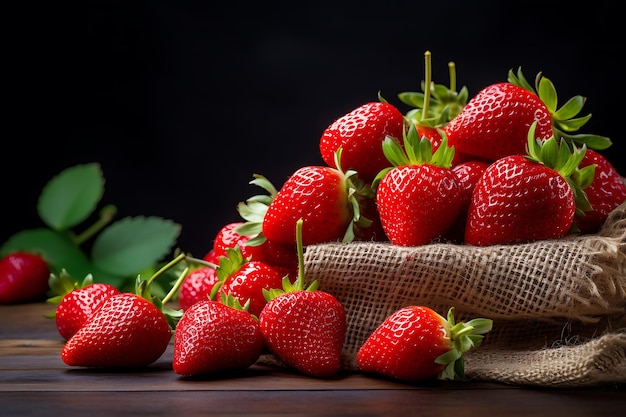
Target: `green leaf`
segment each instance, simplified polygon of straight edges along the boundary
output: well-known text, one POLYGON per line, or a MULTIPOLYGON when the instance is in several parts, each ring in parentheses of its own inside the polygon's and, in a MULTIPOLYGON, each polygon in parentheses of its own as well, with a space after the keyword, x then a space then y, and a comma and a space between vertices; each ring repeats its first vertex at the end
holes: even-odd
POLYGON ((127 276, 134 275, 156 263, 169 253, 176 242, 181 230, 181 226, 171 221, 156 217, 140 217, 127 217, 112 224, 102 231, 95 240, 92 249, 92 261, 101 269, 115 274, 127 276))
POLYGON ((39 253, 48 264, 52 272, 60 274, 63 269, 78 281, 82 281, 88 274, 93 274, 93 281, 109 283, 119 288, 124 278, 121 274, 114 274, 106 272, 93 265, 83 252, 65 233, 55 231, 45 228, 21 230, 8 239, 0 249, 1 256, 20 250, 39 253))
POLYGON ((67 230, 87 219, 95 209, 104 192, 104 180, 100 165, 96 163, 90 163, 67 168, 49 181, 43 189, 39 199, 37 209, 40 217, 46 225, 55 230, 60 231, 67 230))

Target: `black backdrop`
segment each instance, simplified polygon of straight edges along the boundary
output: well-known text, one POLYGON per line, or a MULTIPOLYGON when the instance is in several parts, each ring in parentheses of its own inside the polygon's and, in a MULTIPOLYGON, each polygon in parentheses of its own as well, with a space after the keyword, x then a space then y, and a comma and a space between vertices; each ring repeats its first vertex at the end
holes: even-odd
POLYGON ((247 184, 254 172, 264 174, 278 186, 299 166, 322 163, 317 145, 321 132, 334 119, 368 101, 376 100, 378 92, 405 111, 395 95, 402 91, 417 90, 423 75, 423 52, 432 51, 434 81, 448 83, 447 61, 456 61, 459 85, 467 85, 471 95, 490 83, 504 80, 509 69, 521 66, 530 79, 540 70, 555 82, 561 102, 578 93, 588 98, 584 111, 594 115, 582 131, 610 136, 615 144, 605 153, 621 173, 625 173, 621 69, 618 64, 625 50, 620 36, 623 22, 609 1, 599 0, 579 9, 556 1, 408 2, 390 0, 383 2, 268 2, 150 1, 83 1, 76 4, 26 3, 5 7, 5 47, 3 51, 5 119, 1 156, 2 202, 1 241, 21 229, 42 226, 36 214, 36 201, 43 185, 64 168, 86 162, 100 162, 107 182, 103 202, 117 204, 120 216, 151 215, 172 219, 183 226, 178 246, 200 257, 207 250, 220 226, 239 219, 235 206, 258 190, 247 184))

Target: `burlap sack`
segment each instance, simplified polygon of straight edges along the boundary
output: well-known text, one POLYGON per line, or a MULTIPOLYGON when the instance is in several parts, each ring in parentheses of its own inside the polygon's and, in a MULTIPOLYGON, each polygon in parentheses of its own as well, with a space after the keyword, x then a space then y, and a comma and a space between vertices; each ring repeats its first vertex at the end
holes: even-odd
POLYGON ((526 244, 483 247, 445 243, 437 243, 416 247, 402 247, 380 242, 332 243, 305 247, 305 281, 318 280, 320 289, 333 294, 346 308, 348 327, 343 353, 343 368, 357 371, 356 352, 371 333, 391 312, 408 305, 427 305, 444 315, 451 306, 455 307, 457 321, 479 317, 493 318, 494 326, 480 347, 469 352, 466 357, 466 374, 470 379, 539 386, 585 386, 626 382, 626 202, 612 212, 600 233, 526 244))

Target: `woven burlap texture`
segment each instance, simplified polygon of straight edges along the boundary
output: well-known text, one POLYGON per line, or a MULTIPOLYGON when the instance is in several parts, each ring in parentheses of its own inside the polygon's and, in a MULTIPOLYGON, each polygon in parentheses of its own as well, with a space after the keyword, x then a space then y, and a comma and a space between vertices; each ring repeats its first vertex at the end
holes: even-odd
POLYGON ((306 283, 318 280, 319 289, 333 294, 345 307, 347 318, 347 332, 343 352, 343 368, 357 371, 356 354, 360 346, 380 323, 395 310, 408 305, 427 305, 444 315, 453 305, 457 321, 483 316, 492 319, 495 325, 480 347, 469 352, 466 357, 466 374, 471 379, 543 386, 583 386, 626 381, 626 202, 612 212, 599 233, 525 244, 478 247, 441 242, 415 247, 402 247, 383 242, 328 243, 306 247, 304 257, 306 283))

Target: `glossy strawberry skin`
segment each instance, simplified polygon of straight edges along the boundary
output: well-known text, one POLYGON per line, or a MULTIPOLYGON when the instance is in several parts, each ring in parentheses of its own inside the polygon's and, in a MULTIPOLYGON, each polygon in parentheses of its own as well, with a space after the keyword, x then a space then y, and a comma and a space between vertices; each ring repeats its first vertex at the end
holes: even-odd
POLYGON ((324 130, 320 140, 320 150, 322 158, 328 166, 336 168, 335 159, 335 153, 340 146, 343 150, 340 162, 344 170, 352 169, 357 171, 358 175, 363 181, 370 182, 378 172, 389 165, 382 151, 382 142, 387 135, 398 139, 402 138, 403 123, 403 116, 397 108, 387 103, 379 102, 370 102, 360 106, 336 120, 324 130))
POLYGON ((374 331, 363 344, 357 353, 357 364, 360 370, 367 373, 373 373, 408 382, 412 382, 429 379, 435 377, 443 370, 444 366, 435 362, 437 358, 451 349, 448 326, 446 320, 432 309, 422 306, 407 306, 396 311, 386 318, 374 331))
POLYGON ((105 300, 110 297, 121 292, 111 284, 103 283, 94 283, 81 288, 75 289, 66 294, 61 300, 57 307, 55 314, 55 319, 57 328, 60 334, 65 340, 69 340, 87 321, 95 311, 97 311, 105 300))
POLYGON ((153 363, 164 353, 171 338, 171 330, 165 316, 154 304, 143 298, 131 293, 122 293, 107 298, 101 306, 81 328, 67 341, 62 350, 61 355, 63 362, 70 366, 105 368, 131 368, 144 367, 153 363))
POLYGON ((282 280, 283 276, 277 270, 263 262, 257 261, 248 261, 242 265, 239 269, 227 277, 218 292, 217 301, 221 298, 221 293, 235 297, 243 305, 249 300, 248 312, 258 316, 267 302, 263 294, 263 290, 278 289, 282 288, 282 280))
POLYGON ((173 368, 176 373, 185 376, 189 376, 229 370, 245 369, 255 363, 263 351, 264 344, 258 322, 248 312, 236 309, 221 303, 209 300, 205 300, 195 304, 184 312, 176 327, 174 339, 174 349, 173 368))
POLYGON ((244 258, 256 258, 260 255, 257 254, 260 250, 253 246, 246 246, 245 243, 252 237, 239 234, 234 230, 243 224, 243 222, 233 222, 225 225, 218 231, 214 240, 213 249, 214 256, 218 258, 222 256, 226 255, 226 249, 233 248, 238 245, 242 251, 244 258))
POLYGON ((37 254, 19 251, 7 255, 0 259, 0 304, 10 304, 40 301, 44 299, 49 288, 48 282, 50 275, 50 270, 48 265, 44 259, 37 254))
POLYGON ((262 229, 263 233, 268 240, 292 245, 296 245, 296 223, 299 219, 303 219, 303 244, 305 245, 341 240, 352 217, 351 208, 348 203, 348 199, 344 175, 334 168, 321 166, 306 166, 300 168, 293 173, 282 186, 269 206, 263 220, 262 229))
POLYGON ((582 233, 594 233, 598 231, 604 223, 610 212, 616 208, 626 200, 626 185, 622 180, 620 175, 615 168, 606 157, 596 151, 588 148, 579 168, 582 168, 592 164, 596 164, 594 178, 591 184, 584 189, 593 210, 589 212, 585 212, 585 216, 576 217, 575 221, 582 233))
POLYGON ((259 325, 267 347, 275 355, 290 367, 304 374, 320 378, 329 377, 337 373, 341 365, 341 356, 346 330, 346 318, 344 309, 341 303, 330 294, 322 291, 297 290, 299 291, 287 292, 269 301, 259 316, 259 325))
POLYGON ((427 164, 407 165, 396 167, 390 171, 383 177, 378 186, 376 196, 378 210, 383 228, 391 243, 401 246, 414 246, 426 244, 443 235, 452 225, 461 210, 462 205, 460 190, 454 173, 449 169, 427 164))
POLYGON ((481 246, 518 243, 560 238, 567 234, 573 222, 576 207, 572 189, 565 180, 555 171, 540 164, 532 162, 520 155, 513 155, 496 161, 487 168, 475 186, 468 214, 465 236, 465 242, 472 245, 481 246))
POLYGON ((537 121, 536 138, 547 139, 552 135, 552 116, 543 101, 534 93, 526 89, 507 82, 503 82, 490 85, 478 92, 466 105, 457 116, 445 126, 444 130, 448 137, 449 145, 454 147, 456 151, 489 161, 493 161, 509 155, 526 154, 527 135, 530 125, 537 121))
POLYGON ((209 299, 209 297, 213 288, 220 280, 216 273, 216 269, 212 267, 207 266, 198 268, 192 271, 184 278, 179 291, 178 299, 179 307, 184 310, 186 310, 198 301, 209 299))
POLYGON ((463 161, 457 165, 452 167, 452 171, 456 174, 461 193, 462 208, 456 220, 445 236, 450 240, 457 243, 462 243, 464 238, 467 215, 471 201, 473 191, 476 184, 489 164, 486 162, 478 160, 463 161))

